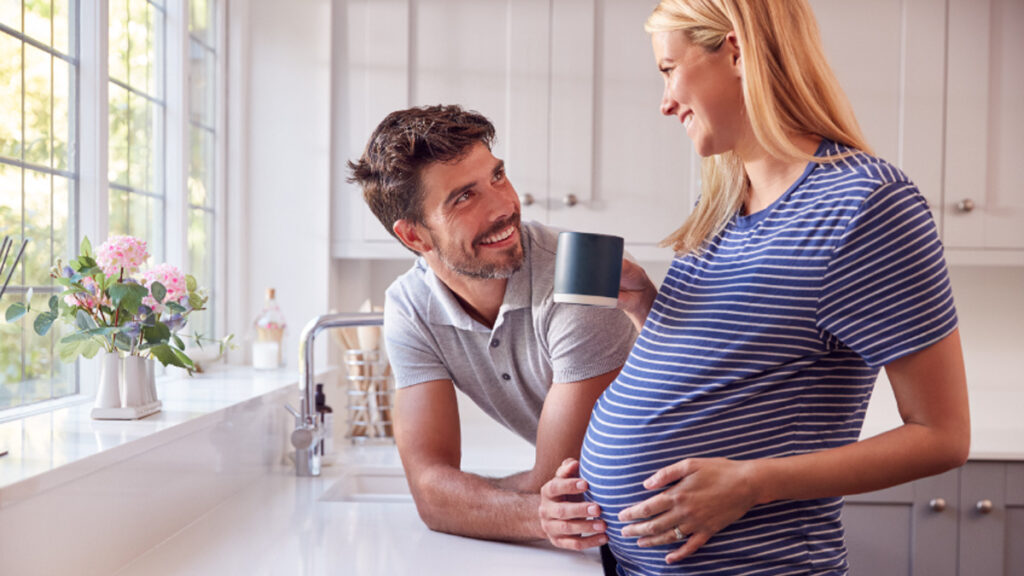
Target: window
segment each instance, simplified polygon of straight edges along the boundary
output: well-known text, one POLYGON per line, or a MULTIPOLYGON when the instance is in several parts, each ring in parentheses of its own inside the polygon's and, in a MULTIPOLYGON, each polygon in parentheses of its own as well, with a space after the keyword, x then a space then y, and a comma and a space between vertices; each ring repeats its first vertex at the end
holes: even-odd
MULTIPOLYGON (((75 210, 78 176, 76 163, 77 125, 77 3, 73 0, 26 0, 22 2, 0 1, 0 236, 11 236, 20 247, 22 237, 30 239, 2 303, 2 308, 32 288, 35 308, 44 308, 51 294, 58 291, 49 277, 49 268, 56 257, 66 255, 75 235, 75 210)), ((0 410, 76 393, 75 368, 58 362, 55 351, 55 333, 39 338, 28 323, 7 324, 0 319, 0 410)))
POLYGON ((165 65, 164 32, 166 19, 163 6, 151 0, 109 0, 108 10, 109 130, 108 160, 109 194, 109 233, 131 235, 147 241, 152 264, 164 261, 165 190, 164 171, 164 129, 166 105, 164 98, 164 71, 165 65))
POLYGON ((32 316, 11 325, 3 320, 2 311, 32 288, 34 309, 44 309, 51 294, 61 291, 49 279, 49 267, 58 258, 73 258, 84 232, 97 244, 110 234, 130 234, 147 240, 152 265, 167 261, 194 275, 211 296, 207 311, 192 316, 189 329, 215 337, 214 307, 218 305, 216 248, 220 200, 223 133, 222 95, 223 0, 0 0, 0 237, 29 238, 28 248, 0 306, 0 420, 10 414, 2 411, 91 390, 88 372, 60 362, 55 352, 58 330, 41 339, 32 331, 32 316))

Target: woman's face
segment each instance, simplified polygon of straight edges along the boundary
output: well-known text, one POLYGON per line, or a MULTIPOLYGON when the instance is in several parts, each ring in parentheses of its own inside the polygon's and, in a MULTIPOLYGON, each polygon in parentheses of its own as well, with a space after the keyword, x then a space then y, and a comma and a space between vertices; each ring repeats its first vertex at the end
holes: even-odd
POLYGON ((677 117, 684 126, 698 154, 704 157, 736 149, 749 132, 749 125, 743 112, 742 73, 739 49, 735 34, 730 33, 721 47, 712 53, 690 42, 683 31, 653 32, 652 43, 656 63, 666 82, 660 108, 663 114, 677 117))

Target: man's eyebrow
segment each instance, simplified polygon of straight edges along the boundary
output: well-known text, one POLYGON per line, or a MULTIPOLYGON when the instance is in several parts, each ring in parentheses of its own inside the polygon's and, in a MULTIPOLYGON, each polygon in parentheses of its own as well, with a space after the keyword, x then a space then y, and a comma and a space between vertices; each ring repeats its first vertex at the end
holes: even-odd
POLYGON ((450 191, 448 195, 445 200, 445 205, 449 204, 467 191, 473 188, 476 184, 474 181, 469 183, 461 186, 450 191))

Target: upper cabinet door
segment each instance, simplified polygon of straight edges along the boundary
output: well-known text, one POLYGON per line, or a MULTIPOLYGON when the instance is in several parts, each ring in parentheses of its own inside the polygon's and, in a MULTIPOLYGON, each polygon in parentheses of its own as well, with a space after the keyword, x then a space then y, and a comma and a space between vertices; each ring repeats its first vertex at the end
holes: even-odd
POLYGON ((945 174, 945 239, 947 247, 997 249, 1024 249, 1024 109, 1024 67, 1021 63, 1024 47, 1024 3, 1020 0, 949 0, 949 18, 945 174))
POLYGON ((700 163, 683 128, 675 119, 662 116, 658 110, 664 85, 653 57, 650 37, 642 28, 654 4, 633 0, 553 1, 552 46, 550 224, 560 227, 620 235, 626 239, 628 249, 640 258, 669 260, 672 252, 655 246, 685 221, 697 196, 700 163))
POLYGON ((918 187, 933 209, 933 215, 938 219, 942 214, 936 209, 942 203, 942 169, 944 102, 945 0, 860 0, 856 2, 836 2, 832 0, 812 0, 827 57, 844 91, 848 97, 867 140, 875 154, 899 166, 918 187))

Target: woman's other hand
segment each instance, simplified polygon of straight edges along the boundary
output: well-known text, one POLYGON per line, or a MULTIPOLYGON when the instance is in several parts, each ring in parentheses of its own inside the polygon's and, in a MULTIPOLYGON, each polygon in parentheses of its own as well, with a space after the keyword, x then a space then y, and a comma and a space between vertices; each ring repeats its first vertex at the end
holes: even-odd
POLYGON ((623 528, 623 536, 639 537, 638 546, 645 547, 681 543, 680 547, 666 556, 666 563, 677 562, 696 551, 716 533, 740 518, 759 500, 753 479, 754 461, 737 461, 720 458, 706 459, 686 459, 661 469, 643 482, 647 490, 659 490, 669 485, 664 491, 622 511, 618 518, 625 522, 636 522, 623 528))
POLYGON ((642 267, 629 259, 624 259, 620 283, 620 290, 618 298, 618 307, 624 311, 633 322, 638 332, 642 329, 657 294, 657 290, 642 267))
POLYGON ((582 496, 587 488, 587 483, 578 477, 579 463, 575 458, 568 458, 559 466, 554 477, 542 486, 539 513, 542 527, 550 542, 560 548, 575 550, 580 550, 605 544, 607 540, 605 523, 599 518, 601 508, 596 504, 584 501, 582 496))

